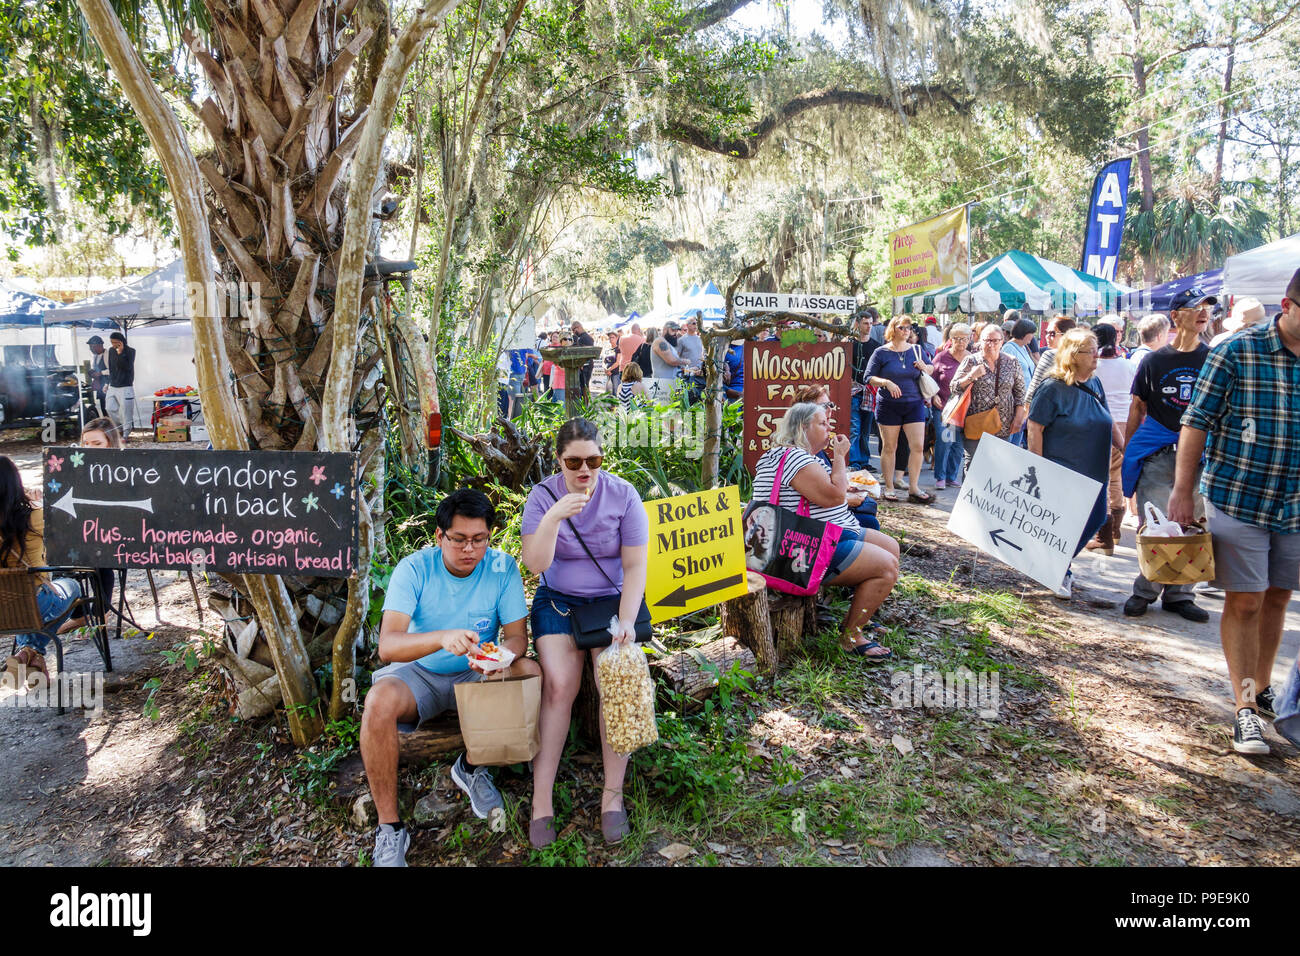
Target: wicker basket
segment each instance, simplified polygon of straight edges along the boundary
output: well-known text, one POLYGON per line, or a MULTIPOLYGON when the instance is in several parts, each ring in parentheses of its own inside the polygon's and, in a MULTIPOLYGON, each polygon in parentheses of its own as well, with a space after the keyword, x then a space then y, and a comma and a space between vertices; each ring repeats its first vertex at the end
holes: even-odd
POLYGON ((1211 536, 1200 523, 1184 526, 1188 533, 1178 538, 1144 535, 1145 523, 1137 531, 1137 552, 1139 565, 1142 575, 1153 583, 1176 585, 1191 584, 1210 581, 1216 576, 1211 536))
POLYGON ((36 598, 36 591, 39 581, 24 568, 0 569, 0 634, 26 633, 40 630, 43 624, 36 598))

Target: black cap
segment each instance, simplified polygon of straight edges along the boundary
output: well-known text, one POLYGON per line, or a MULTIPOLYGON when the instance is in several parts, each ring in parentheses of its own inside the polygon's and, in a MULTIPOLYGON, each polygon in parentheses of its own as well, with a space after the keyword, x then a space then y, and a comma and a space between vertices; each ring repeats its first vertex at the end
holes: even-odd
POLYGON ((87 345, 104 345, 103 340, 99 335, 94 335, 87 340, 87 345))
POLYGON ((1194 286, 1176 294, 1171 301, 1170 310, 1174 311, 1182 309, 1194 308, 1204 303, 1218 305, 1218 298, 1209 294, 1200 286, 1194 286))

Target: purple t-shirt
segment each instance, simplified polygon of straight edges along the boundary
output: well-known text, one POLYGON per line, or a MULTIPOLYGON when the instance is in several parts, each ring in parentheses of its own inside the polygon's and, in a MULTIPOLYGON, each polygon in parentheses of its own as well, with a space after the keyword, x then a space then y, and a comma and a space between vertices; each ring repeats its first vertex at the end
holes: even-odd
MULTIPOLYGON (((619 593, 622 583, 621 547, 647 545, 649 535, 648 519, 639 495, 629 482, 600 470, 591 499, 581 512, 570 519, 605 573, 599 571, 577 540, 567 521, 559 522, 553 563, 544 573, 543 583, 561 593, 582 597, 600 597, 619 593), (619 587, 611 587, 611 580, 619 587)), ((561 474, 555 474, 532 489, 525 505, 521 526, 521 536, 536 533, 545 514, 556 502, 541 486, 547 487, 560 499, 568 492, 561 474)))

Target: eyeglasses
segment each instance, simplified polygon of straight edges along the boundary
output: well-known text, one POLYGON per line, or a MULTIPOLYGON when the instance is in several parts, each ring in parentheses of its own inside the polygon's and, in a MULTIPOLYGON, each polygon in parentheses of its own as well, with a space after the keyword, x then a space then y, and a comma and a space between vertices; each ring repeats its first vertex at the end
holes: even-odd
POLYGON ((829 402, 818 403, 820 407, 828 412, 832 412, 837 410, 838 408, 837 404, 827 401, 829 402))
POLYGON ((444 533, 443 537, 454 547, 463 549, 467 547, 476 550, 485 546, 489 540, 489 536, 483 535, 469 537, 448 533, 444 533))
POLYGON ((562 459, 564 465, 568 470, 575 471, 580 470, 584 463, 593 471, 599 469, 603 462, 603 455, 596 455, 584 458, 575 456, 567 457, 562 459))
POLYGON ((1000 345, 1004 342, 1002 338, 986 338, 981 340, 980 344, 983 346, 1000 345))

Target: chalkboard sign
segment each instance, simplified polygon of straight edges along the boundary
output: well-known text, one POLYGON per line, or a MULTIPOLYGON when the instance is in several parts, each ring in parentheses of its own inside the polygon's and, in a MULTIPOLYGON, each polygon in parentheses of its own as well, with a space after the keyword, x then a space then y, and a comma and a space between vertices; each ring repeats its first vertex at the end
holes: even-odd
POLYGON ((353 574, 357 548, 356 456, 344 453, 49 447, 44 450, 44 509, 46 560, 51 565, 114 568, 160 568, 203 567, 209 571, 344 578, 353 574))

